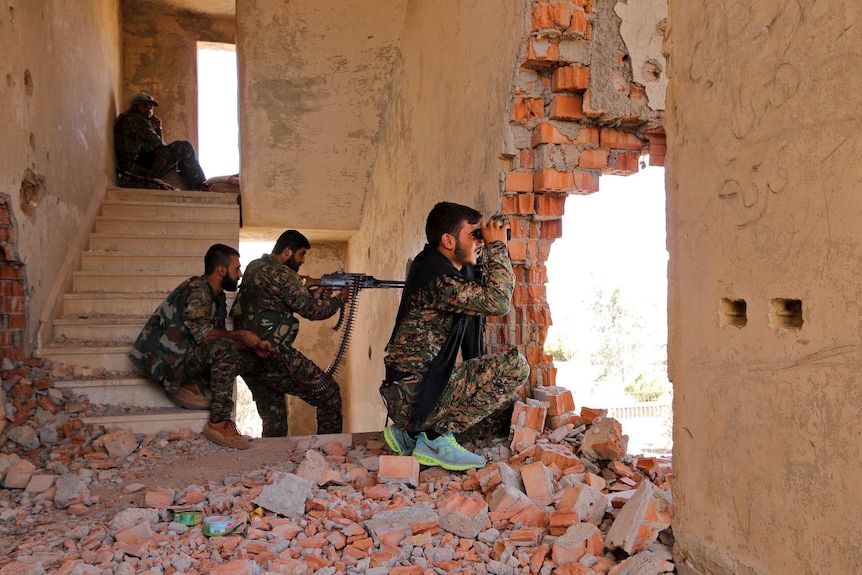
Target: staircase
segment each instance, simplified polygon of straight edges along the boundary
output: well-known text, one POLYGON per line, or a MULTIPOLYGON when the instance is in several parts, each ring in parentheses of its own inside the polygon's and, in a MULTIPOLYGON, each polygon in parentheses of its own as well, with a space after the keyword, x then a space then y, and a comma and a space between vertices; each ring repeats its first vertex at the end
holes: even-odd
POLYGON ((55 385, 88 397, 91 404, 110 406, 135 406, 129 409, 105 408, 106 415, 83 417, 86 423, 131 429, 138 433, 152 433, 162 430, 176 431, 184 427, 200 432, 208 419, 208 412, 179 409, 167 399, 162 386, 141 378, 127 357, 132 344, 150 315, 170 291, 190 276, 203 274, 203 255, 212 244, 221 243, 239 248, 239 207, 236 194, 204 192, 109 188, 88 240, 88 249, 81 254, 79 269, 73 272, 70 290, 62 296, 61 312, 53 321, 51 342, 36 351, 36 355, 55 362, 55 385))

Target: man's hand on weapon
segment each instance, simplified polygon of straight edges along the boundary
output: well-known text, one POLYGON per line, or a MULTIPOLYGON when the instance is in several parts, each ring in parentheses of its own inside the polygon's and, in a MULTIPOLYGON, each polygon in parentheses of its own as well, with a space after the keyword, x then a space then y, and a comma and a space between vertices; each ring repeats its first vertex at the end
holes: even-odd
MULTIPOLYGON (((327 286, 320 286, 320 278, 313 278, 305 276, 301 276, 305 282, 305 286, 317 299, 328 299, 333 297, 333 290, 327 286)), ((349 286, 340 288, 339 293, 346 302, 349 297, 350 291, 349 286)))
POLYGON ((265 340, 261 340, 255 333, 247 330, 239 330, 239 343, 247 349, 254 351, 259 357, 269 357, 274 350, 270 342, 265 340))

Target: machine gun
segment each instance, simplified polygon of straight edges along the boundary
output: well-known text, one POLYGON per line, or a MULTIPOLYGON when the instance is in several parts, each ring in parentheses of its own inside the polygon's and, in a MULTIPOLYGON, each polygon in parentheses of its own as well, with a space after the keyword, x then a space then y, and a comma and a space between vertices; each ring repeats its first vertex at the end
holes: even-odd
POLYGON ((323 274, 319 280, 318 285, 323 288, 328 288, 334 290, 339 290, 345 287, 352 287, 357 284, 358 289, 377 288, 404 288, 405 281, 393 280, 379 280, 369 275, 338 272, 337 273, 323 274))
MULTIPOLYGON (((339 312, 339 318, 333 330, 338 331, 344 323, 344 330, 341 343, 334 359, 324 371, 327 376, 332 376, 337 370, 347 348, 352 331, 357 299, 360 290, 375 288, 403 288, 406 282, 397 280, 379 280, 369 275, 339 272, 322 275, 319 280, 310 285, 310 289, 321 288, 333 290, 339 290, 345 287, 349 288, 349 295, 344 307, 339 312)), ((326 382, 322 380, 311 382, 312 391, 318 392, 326 382)))

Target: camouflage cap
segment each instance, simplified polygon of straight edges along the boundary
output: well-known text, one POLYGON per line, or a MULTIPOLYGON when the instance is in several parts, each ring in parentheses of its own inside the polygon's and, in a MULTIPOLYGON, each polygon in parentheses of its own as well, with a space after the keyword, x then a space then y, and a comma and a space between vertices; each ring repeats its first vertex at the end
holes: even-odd
POLYGON ((131 100, 131 105, 133 106, 139 103, 147 103, 151 104, 156 107, 159 106, 158 102, 149 94, 145 92, 140 92, 134 96, 131 100))

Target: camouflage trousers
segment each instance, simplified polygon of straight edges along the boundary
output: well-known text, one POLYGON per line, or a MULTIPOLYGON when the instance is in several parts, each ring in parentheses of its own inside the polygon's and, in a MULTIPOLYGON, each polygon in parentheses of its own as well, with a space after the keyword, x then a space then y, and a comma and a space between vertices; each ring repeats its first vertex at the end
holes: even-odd
POLYGON ((184 384, 196 384, 202 389, 209 388, 211 392, 211 411, 210 420, 215 424, 232 418, 234 403, 233 394, 239 359, 237 350, 233 341, 228 339, 215 339, 189 348, 184 357, 184 384))
POLYGON ((240 374, 247 384, 256 404, 257 410, 262 420, 264 437, 279 437, 286 436, 288 432, 286 394, 298 397, 316 409, 317 434, 342 433, 342 401, 339 387, 336 381, 300 352, 289 347, 282 356, 283 360, 276 358, 261 358, 252 352, 240 352, 240 374), (312 391, 311 386, 320 380, 322 385, 315 385, 317 391, 312 391))
MULTIPOLYGON (((488 354, 462 362, 455 367, 438 405, 420 426, 421 430, 432 430, 441 434, 452 433, 457 435, 459 440, 469 440, 495 436, 500 437, 508 434, 512 411, 518 390, 526 384, 530 370, 526 358, 518 352, 516 347, 504 353, 488 354)), ((408 422, 413 418, 413 407, 402 403, 397 409, 401 413, 389 413, 397 426, 410 429, 408 422)))
POLYGON ((136 165, 130 170, 133 174, 153 178, 161 178, 173 170, 178 169, 186 190, 197 190, 206 179, 198 160, 194 148, 190 142, 179 140, 159 148, 153 152, 153 164, 148 167, 136 165))

